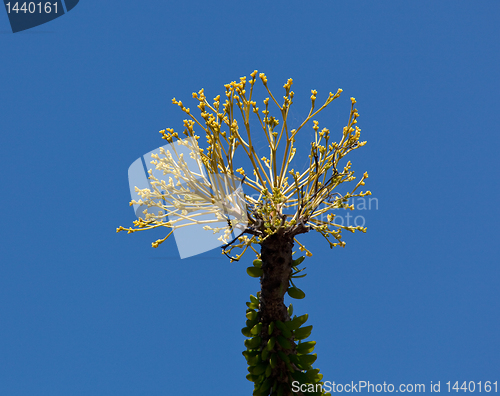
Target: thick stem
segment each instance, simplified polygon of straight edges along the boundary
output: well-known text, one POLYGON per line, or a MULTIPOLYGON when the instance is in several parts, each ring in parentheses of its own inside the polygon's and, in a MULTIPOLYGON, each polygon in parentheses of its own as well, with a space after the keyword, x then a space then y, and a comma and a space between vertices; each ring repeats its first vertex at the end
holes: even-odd
POLYGON ((261 255, 263 275, 261 277, 261 294, 260 299, 261 301, 260 310, 262 322, 265 328, 271 321, 279 320, 284 322, 290 319, 284 301, 284 296, 289 286, 289 279, 292 272, 292 257, 293 239, 284 238, 281 235, 275 234, 267 238, 261 245, 261 255))
MULTIPOLYGON (((286 306, 284 303, 284 296, 289 286, 289 281, 292 271, 292 259, 293 239, 277 233, 270 236, 261 244, 261 253, 262 267, 260 302, 260 319, 263 325, 263 330, 261 335, 264 347, 266 345, 271 336, 278 337, 282 333, 275 326, 273 332, 270 336, 267 330, 270 323, 280 321, 284 323, 290 320, 286 306)), ((290 385, 290 380, 289 376, 290 370, 282 360, 278 360, 277 366, 273 369, 270 377, 273 381, 276 380, 280 383, 290 385)), ((275 346, 275 354, 279 350, 283 351, 287 356, 295 351, 295 344, 292 336, 289 340, 292 347, 288 350, 284 350, 276 341, 275 346)), ((287 386, 283 396, 288 396, 292 394, 287 386)))

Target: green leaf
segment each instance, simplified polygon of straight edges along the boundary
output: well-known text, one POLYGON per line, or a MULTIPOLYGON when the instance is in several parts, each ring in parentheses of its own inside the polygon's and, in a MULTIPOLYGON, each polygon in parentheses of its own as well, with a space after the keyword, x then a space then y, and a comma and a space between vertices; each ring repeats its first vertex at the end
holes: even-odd
POLYGON ((287 291, 290 296, 291 297, 297 299, 301 299, 305 298, 305 293, 300 289, 294 286, 289 288, 288 289, 287 291))
POLYGON ((278 354, 281 360, 285 362, 286 363, 290 363, 289 357, 281 350, 280 351, 279 349, 278 354))
POLYGON ((247 337, 252 337, 251 329, 247 327, 245 327, 241 329, 242 334, 247 337))
POLYGON ((243 356, 247 359, 250 357, 251 357, 259 355, 259 351, 251 350, 246 350, 242 352, 243 356))
POLYGON ((271 337, 268 342, 267 347, 268 351, 271 351, 274 347, 276 339, 275 337, 271 337))
POLYGON ((272 371, 272 368, 269 364, 266 368, 265 375, 267 377, 269 377, 270 376, 272 371))
POLYGON ((254 349, 258 347, 261 343, 261 338, 260 336, 256 336, 256 337, 249 339, 245 340, 244 345, 249 349, 254 349))
POLYGON ((251 330, 251 334, 254 335, 259 335, 261 333, 262 329, 262 323, 257 323, 251 330))
POLYGON ((306 384, 310 382, 308 376, 307 378, 306 374, 300 371, 295 371, 292 375, 293 379, 294 379, 298 381, 303 384, 306 384))
POLYGON ((309 369, 311 370, 307 370, 306 375, 311 383, 315 383, 320 382, 323 377, 323 375, 318 372, 321 370, 317 369, 309 369))
POLYGON ((262 269, 255 267, 248 267, 247 270, 247 274, 252 277, 257 278, 261 276, 262 276, 263 272, 262 269))
POLYGON ((258 314, 256 311, 252 310, 248 312, 247 312, 246 316, 248 320, 254 321, 252 320, 255 320, 257 318, 258 314))
POLYGON ((281 335, 277 336, 278 342, 283 349, 291 349, 291 345, 290 341, 281 335))
POLYGON ((266 361, 268 357, 269 351, 267 348, 263 348, 262 350, 261 357, 263 361, 266 361))
POLYGON ((259 390, 260 386, 261 386, 265 379, 265 378, 264 374, 263 374, 259 376, 259 378, 255 381, 254 386, 254 390, 253 395, 258 396, 267 396, 267 393, 264 393, 259 390))
POLYGON ((293 313, 293 306, 290 302, 290 304, 287 310, 289 316, 292 317, 293 313))
POLYGON ((277 357, 275 353, 274 353, 270 356, 269 363, 272 368, 275 368, 277 365, 277 357))
POLYGON ((254 267, 258 268, 260 269, 262 265, 262 261, 258 259, 254 260, 253 263, 254 267))
POLYGON ((305 259, 305 256, 302 256, 292 261, 292 266, 297 266, 301 264, 305 259))
POLYGON ((258 379, 259 376, 258 376, 251 374, 247 374, 246 377, 249 381, 254 382, 258 379))
POLYGON ((316 341, 307 341, 309 342, 299 343, 296 347, 296 349, 297 353, 303 355, 311 353, 313 351, 316 344, 316 341))
POLYGON ((290 362, 294 364, 300 369, 304 369, 303 365, 302 365, 300 360, 299 359, 298 355, 294 354, 290 354, 289 356, 290 362))
POLYGON ((259 303, 259 299, 256 297, 252 295, 250 295, 250 297, 251 303, 256 304, 258 305, 259 303))
POLYGON ((284 337, 288 339, 291 338, 292 334, 291 332, 282 321, 278 320, 274 323, 276 323, 276 325, 281 332, 284 337))
POLYGON ((258 323, 258 319, 257 318, 253 320, 246 320, 246 322, 245 322, 247 327, 251 329, 258 323))
POLYGON ((306 274, 300 275, 301 276, 297 275, 297 274, 305 270, 308 267, 305 267, 299 270, 298 268, 294 267, 295 270, 296 271, 292 273, 292 277, 295 278, 302 277, 306 276, 306 274))
POLYGON ((294 330, 298 329, 301 326, 306 322, 308 318, 308 314, 304 314, 304 315, 297 317, 293 318, 291 321, 287 321, 286 324, 289 329, 293 331, 294 330))
POLYGON ((255 382, 255 386, 252 396, 268 396, 268 393, 266 392, 261 392, 260 389, 259 389, 262 384, 264 376, 260 376, 258 381, 255 382))
POLYGON ((251 373, 255 375, 260 375, 264 373, 267 367, 267 364, 263 363, 261 363, 252 368, 252 369, 251 373))
POLYGON ((269 378, 266 378, 258 390, 264 394, 268 394, 266 392, 270 389, 273 383, 273 380, 269 378))
POLYGON ((313 326, 311 325, 309 326, 303 327, 296 330, 295 330, 294 334, 294 338, 297 340, 302 340, 307 338, 310 336, 313 326))
POLYGON ((268 335, 271 335, 273 333, 274 329, 274 322, 271 322, 268 327, 268 335))
POLYGON ((259 304, 258 303, 254 303, 246 302, 247 307, 251 309, 255 309, 254 310, 259 308, 259 304))
POLYGON ((298 358, 302 367, 306 369, 310 368, 317 358, 317 354, 308 354, 306 355, 302 355, 298 356, 298 358))
POLYGON ((252 356, 248 358, 247 357, 247 362, 249 366, 255 366, 262 362, 262 360, 260 356, 258 355, 254 356, 252 356))

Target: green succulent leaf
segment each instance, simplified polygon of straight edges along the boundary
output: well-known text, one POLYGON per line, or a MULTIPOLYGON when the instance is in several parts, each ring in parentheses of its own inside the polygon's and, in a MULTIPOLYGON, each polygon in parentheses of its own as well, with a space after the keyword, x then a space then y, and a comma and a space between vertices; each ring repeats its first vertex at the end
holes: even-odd
POLYGON ((266 361, 268 357, 269 351, 267 348, 263 348, 262 353, 261 351, 261 356, 263 361, 266 361))
POLYGON ((290 360, 288 356, 281 350, 280 350, 277 352, 279 357, 280 357, 280 359, 286 363, 290 363, 290 360))
POLYGON ((258 318, 253 319, 255 320, 247 320, 246 323, 246 327, 247 327, 251 330, 259 323, 258 318))
POLYGON ((259 377, 259 378, 255 383, 254 387, 253 396, 268 396, 268 392, 262 392, 260 389, 265 379, 265 376, 263 375, 259 377))
POLYGON ((267 367, 267 364, 263 363, 260 363, 251 369, 251 373, 255 375, 260 375, 264 373, 267 367))
POLYGON ((291 365, 289 362, 285 362, 286 368, 287 366, 288 371, 292 373, 296 371, 295 370, 291 365))
POLYGON ((271 351, 274 347, 276 339, 275 337, 270 337, 269 341, 268 342, 267 347, 268 351, 271 351))
POLYGON ((303 355, 311 353, 313 351, 316 344, 316 341, 307 341, 309 342, 299 343, 296 347, 296 349, 297 353, 303 355))
POLYGON ((313 326, 311 325, 309 326, 303 327, 298 329, 294 331, 294 338, 297 340, 301 340, 305 339, 309 337, 312 331, 313 326))
POLYGON ((272 368, 269 364, 266 368, 265 375, 267 377, 269 377, 271 375, 272 371, 272 368))
POLYGON ((258 347, 261 343, 261 338, 260 336, 256 336, 256 337, 249 339, 245 340, 244 345, 249 349, 254 349, 258 347))
POLYGON ((258 309, 259 307, 259 303, 253 303, 247 302, 246 304, 248 308, 253 309, 258 309))
POLYGON ((246 350, 242 352, 243 356, 247 359, 250 357, 259 355, 259 351, 253 350, 246 350))
POLYGON ((252 374, 247 374, 246 377, 249 381, 254 382, 260 377, 252 374))
POLYGON ((289 296, 296 299, 301 299, 305 298, 305 293, 300 289, 294 286, 289 288, 288 287, 287 293, 288 291, 289 296))
POLYGON ((291 345, 290 341, 283 336, 281 335, 279 335, 277 339, 280 346, 284 349, 291 349, 291 345))
POLYGON ((247 357, 247 362, 249 366, 255 366, 262 362, 262 360, 260 356, 258 355, 254 356, 252 356, 248 358, 247 357))
POLYGON ((304 315, 297 317, 294 318, 290 321, 286 322, 287 327, 291 330, 293 331, 297 329, 301 326, 306 322, 308 318, 308 314, 304 314, 304 315))
POLYGON ((253 261, 253 266, 260 269, 262 265, 262 261, 258 259, 257 259, 253 261))
POLYGON ((321 370, 317 369, 309 369, 311 370, 307 370, 306 375, 311 383, 316 383, 320 382, 323 377, 323 375, 318 372, 321 370))
POLYGON ((302 256, 292 261, 292 266, 296 266, 295 267, 299 265, 305 260, 305 256, 302 256))
POLYGON ((302 355, 298 356, 298 358, 302 367, 306 369, 310 368, 317 358, 317 354, 305 354, 307 355, 302 355))
POLYGON ((264 394, 268 393, 267 392, 271 387, 273 383, 273 380, 270 378, 266 378, 263 382, 259 389, 260 392, 264 394))
POLYGON ((258 319, 257 318, 253 320, 246 320, 246 327, 250 328, 251 329, 258 323, 258 319))
POLYGON ((241 329, 242 334, 247 337, 252 337, 251 329, 247 327, 245 327, 241 329))
POLYGON ((259 303, 259 299, 256 297, 252 295, 250 295, 250 297, 251 303, 256 304, 258 305, 259 303))
POLYGON ((270 367, 274 369, 277 365, 277 356, 274 352, 270 357, 269 361, 270 367))
POLYGON ((257 323, 251 330, 251 334, 254 335, 259 335, 261 333, 262 329, 262 323, 257 323))
POLYGON ((253 267, 248 267, 247 270, 247 274, 252 277, 257 278, 259 278, 261 275, 262 277, 263 272, 261 268, 253 267))
POLYGON ((295 354, 290 354, 289 356, 290 362, 294 364, 300 369, 304 369, 303 365, 302 365, 300 360, 298 356, 295 354))
POLYGON ((274 329, 274 322, 271 322, 268 327, 268 335, 271 335, 273 333, 274 329))
POLYGON ((258 313, 255 311, 254 310, 250 310, 250 311, 246 313, 246 316, 248 320, 252 321, 256 319, 257 319, 258 313))
POLYGON ((266 396, 268 395, 267 391, 266 393, 260 391, 260 389, 259 389, 262 383, 262 381, 256 381, 255 384, 255 388, 252 394, 252 396, 266 396))
POLYGON ((307 274, 300 275, 296 275, 299 273, 305 270, 308 267, 301 268, 303 269, 298 269, 298 268, 294 266, 293 269, 294 267, 295 273, 294 271, 291 275, 292 278, 296 278, 305 277, 306 275, 307 274))
POLYGON ((276 323, 276 327, 281 331, 282 335, 286 338, 291 338, 292 334, 291 332, 283 322, 279 320, 278 320, 274 323, 276 323))
POLYGON ((295 371, 292 375, 293 378, 301 383, 309 383, 310 381, 307 375, 303 372, 299 371, 295 371))

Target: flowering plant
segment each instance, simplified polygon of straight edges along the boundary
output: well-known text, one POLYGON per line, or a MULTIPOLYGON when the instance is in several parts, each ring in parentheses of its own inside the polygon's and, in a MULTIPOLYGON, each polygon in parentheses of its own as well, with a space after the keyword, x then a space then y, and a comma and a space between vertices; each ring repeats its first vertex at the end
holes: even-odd
POLYGON ((292 279, 305 276, 299 268, 305 257, 292 258, 294 243, 309 257, 313 254, 296 239, 298 235, 313 230, 319 232, 328 242, 330 247, 343 246, 342 230, 367 232, 365 227, 335 224, 335 209, 354 210, 354 205, 347 204, 350 198, 371 195, 370 191, 358 191, 368 176, 366 172, 348 193, 340 194, 338 186, 356 180, 349 160, 343 167, 340 163, 348 153, 367 144, 360 140, 360 129, 357 125, 358 112, 353 97, 347 123, 335 142, 329 129, 320 127, 314 117, 340 96, 342 90, 329 94, 324 103, 316 109, 317 90, 311 90, 311 109, 297 129, 289 129, 288 118, 294 95, 291 78, 284 85, 285 93, 282 104, 271 93, 264 73, 258 75, 268 95, 263 101, 263 109, 258 108, 253 89, 257 81, 257 70, 245 77, 225 85, 225 99, 217 95, 210 104, 203 89, 193 95, 201 114, 201 121, 180 100, 172 100, 188 117, 184 122, 183 140, 173 129, 160 130, 161 136, 171 145, 168 150, 163 148, 151 157, 155 170, 149 170, 151 188, 135 189, 142 199, 130 203, 145 207, 143 214, 131 228, 120 227, 116 230, 132 232, 162 227, 172 229, 168 235, 152 243, 156 248, 177 229, 196 225, 211 233, 219 233, 223 251, 232 261, 238 261, 250 248, 257 256, 247 271, 250 276, 260 278, 261 290, 247 302, 246 325, 241 332, 247 337, 244 354, 249 366, 247 378, 254 383, 254 395, 304 395, 293 391, 294 381, 308 385, 306 394, 323 395, 321 373, 311 367, 317 357, 313 353, 315 341, 302 341, 311 335, 312 326, 303 326, 309 316, 293 316, 293 305, 284 305, 284 294, 296 299, 304 299, 305 293, 295 285, 292 279), (297 133, 311 122, 314 134, 309 153, 309 166, 299 172, 293 168, 297 133), (251 130, 251 118, 264 133, 269 149, 266 157, 256 151, 251 130), (199 137, 195 128, 205 134, 207 144, 204 149, 198 146, 199 137), (249 172, 237 165, 243 156, 251 168, 249 172), (277 116, 271 115, 271 104, 277 107, 277 116), (237 255, 232 255, 235 248, 241 249, 237 255))

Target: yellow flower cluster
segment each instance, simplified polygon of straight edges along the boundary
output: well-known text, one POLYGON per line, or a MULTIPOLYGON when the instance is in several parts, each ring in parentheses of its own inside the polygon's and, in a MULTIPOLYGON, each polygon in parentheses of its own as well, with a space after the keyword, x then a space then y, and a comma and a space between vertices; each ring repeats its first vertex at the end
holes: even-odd
MULTIPOLYGON (((247 227, 238 238, 225 246, 224 253, 229 254, 235 248, 241 248, 243 252, 232 259, 239 259, 248 248, 259 254, 253 246, 262 242, 272 234, 279 233, 293 238, 307 255, 313 255, 294 236, 312 229, 322 234, 331 246, 346 246, 341 237, 341 230, 366 232, 366 228, 336 225, 333 221, 335 216, 331 211, 337 209, 354 209, 346 203, 350 198, 371 195, 370 191, 356 191, 365 184, 366 172, 351 192, 343 195, 336 191, 340 184, 356 180, 349 161, 341 167, 344 157, 350 152, 365 145, 367 141, 360 141, 361 130, 357 125, 358 112, 355 98, 351 98, 351 107, 347 124, 339 134, 339 141, 332 141, 332 132, 326 128, 320 128, 318 121, 313 119, 341 94, 341 88, 335 93, 330 92, 324 103, 316 109, 318 94, 317 90, 311 90, 311 107, 309 113, 296 129, 290 129, 288 125, 289 110, 293 102, 292 79, 288 79, 284 86, 285 94, 280 104, 268 87, 266 74, 253 71, 248 80, 244 77, 225 85, 224 96, 217 95, 210 104, 203 89, 191 95, 200 111, 201 120, 197 119, 181 101, 172 100, 188 117, 184 122, 184 135, 191 140, 194 151, 199 137, 195 131, 195 127, 206 136, 206 147, 193 154, 209 173, 235 177, 235 172, 244 177, 241 180, 247 189, 256 193, 244 195, 249 222, 247 227), (293 170, 291 164, 296 152, 295 136, 311 122, 315 137, 310 149, 308 168, 301 172, 293 170), (266 156, 259 154, 253 142, 255 125, 263 133, 267 141, 269 150, 266 156), (263 109, 258 108, 254 90, 258 75, 267 95, 262 101, 263 109), (252 167, 251 173, 236 165, 243 154, 252 167), (271 115, 272 106, 276 108, 278 117, 271 115), (332 236, 335 242, 329 241, 332 236)), ((214 197, 205 192, 210 189, 210 181, 201 182, 196 178, 189 175, 190 171, 182 161, 177 161, 165 154, 165 158, 156 157, 153 163, 166 174, 173 174, 178 182, 174 187, 171 178, 168 183, 152 176, 154 191, 140 191, 147 205, 156 206, 159 199, 168 202, 161 207, 165 213, 160 216, 150 216, 135 224, 136 229, 120 227, 116 230, 130 232, 162 226, 175 229, 175 221, 164 221, 173 215, 191 219, 193 225, 202 223, 194 217, 189 217, 192 212, 214 202, 214 197), (191 183, 190 187, 203 195, 203 200, 184 191, 185 203, 174 199, 182 190, 181 184, 191 183)), ((180 136, 172 128, 160 131, 162 138, 173 144, 180 136)), ((225 244, 228 239, 228 230, 217 230, 225 232, 221 239, 225 244)), ((156 248, 170 235, 153 243, 156 248)), ((206 230, 215 230, 206 225, 206 230)))

